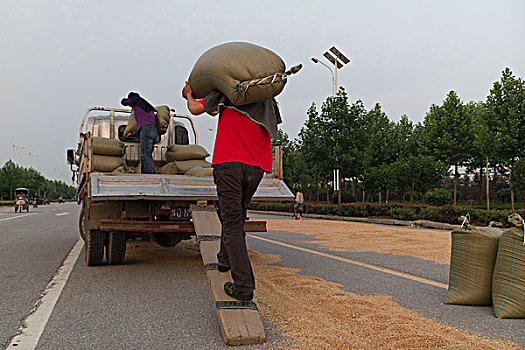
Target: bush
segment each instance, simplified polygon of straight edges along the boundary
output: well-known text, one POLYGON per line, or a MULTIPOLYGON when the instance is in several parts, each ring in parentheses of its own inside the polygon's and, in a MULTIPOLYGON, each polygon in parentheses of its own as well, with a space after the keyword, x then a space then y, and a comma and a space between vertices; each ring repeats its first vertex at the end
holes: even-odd
MULTIPOLYGON (((356 202, 356 198, 355 197, 352 193, 346 192, 341 192, 341 203, 354 203, 356 202)), ((334 204, 338 204, 338 191, 334 191, 331 198, 331 203, 334 204)))
POLYGON ((441 206, 452 203, 452 197, 451 193, 447 190, 439 188, 437 189, 432 190, 434 191, 428 191, 425 195, 424 199, 426 203, 436 206, 441 206))
POLYGON ((510 203, 511 201, 511 189, 509 188, 504 188, 497 191, 497 196, 498 200, 504 203, 510 203))

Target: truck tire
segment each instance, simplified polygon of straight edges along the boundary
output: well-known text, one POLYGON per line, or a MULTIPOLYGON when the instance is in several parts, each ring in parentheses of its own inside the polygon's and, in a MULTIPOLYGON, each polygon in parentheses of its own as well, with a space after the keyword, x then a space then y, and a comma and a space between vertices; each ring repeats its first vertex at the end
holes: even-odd
POLYGON ((86 230, 85 213, 85 209, 86 208, 82 207, 79 217, 79 230, 81 238, 85 241, 86 241, 86 233, 85 235, 86 230))
POLYGON ((107 243, 106 248, 106 259, 109 265, 113 265, 120 264, 124 261, 126 250, 126 236, 125 232, 114 231, 110 231, 108 235, 107 243))
POLYGON ((104 252, 105 240, 106 236, 105 232, 98 230, 89 230, 86 232, 85 249, 85 261, 88 266, 93 266, 102 265, 104 261, 104 252))

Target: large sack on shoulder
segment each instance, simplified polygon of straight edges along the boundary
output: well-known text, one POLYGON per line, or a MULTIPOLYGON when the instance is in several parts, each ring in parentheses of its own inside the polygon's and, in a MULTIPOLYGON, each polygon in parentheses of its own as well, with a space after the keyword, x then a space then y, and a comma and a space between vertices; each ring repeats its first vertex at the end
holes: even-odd
POLYGON ((93 137, 93 154, 99 155, 116 156, 120 157, 123 156, 125 150, 124 146, 126 145, 124 143, 118 140, 108 138, 100 137, 93 137))
POLYGON ((162 174, 169 174, 176 175, 178 174, 178 170, 176 162, 172 161, 173 162, 168 163, 160 168, 159 173, 162 174))
POLYGON ((204 168, 211 168, 211 163, 208 162, 204 160, 199 160, 196 159, 192 160, 176 161, 177 167, 180 174, 185 174, 187 171, 196 166, 201 166, 204 168))
POLYGON ((188 170, 184 175, 195 176, 213 176, 213 168, 205 168, 199 165, 188 170))
POLYGON ((498 249, 498 240, 502 233, 502 230, 490 227, 473 227, 467 226, 454 230, 452 233, 451 260, 450 267, 448 292, 444 300, 444 304, 478 305, 491 305, 492 299, 492 276, 498 249))
MULTIPOLYGON (((156 128, 159 135, 164 135, 169 127, 170 114, 170 110, 168 106, 162 105, 164 106, 159 106, 154 108, 158 111, 155 113, 156 117, 156 128)), ((136 130, 137 124, 133 110, 130 115, 128 123, 124 132, 124 136, 136 130)))
POLYGON ((203 146, 197 145, 171 145, 168 149, 166 156, 166 160, 170 162, 175 160, 178 161, 194 159, 204 159, 210 155, 203 146))
POLYGON ((130 133, 136 130, 137 126, 137 123, 135 117, 134 112, 132 111, 129 118, 128 123, 123 133, 124 137, 130 133))
POLYGON ((169 127, 170 114, 170 110, 168 106, 164 105, 162 106, 155 107, 156 111, 157 109, 156 118, 156 127, 159 134, 160 135, 162 135, 166 133, 169 127))
POLYGON ((287 79, 284 62, 277 54, 265 48, 247 42, 230 42, 213 47, 202 54, 195 64, 189 77, 188 81, 196 98, 203 98, 214 90, 219 90, 235 105, 242 105, 267 100, 279 94, 283 89, 287 79))
POLYGON ((120 157, 112 156, 97 155, 93 155, 93 171, 98 172, 111 172, 117 168, 126 164, 124 160, 120 157))
POLYGON ((499 241, 499 246, 497 258, 494 270, 492 288, 492 296, 495 316, 499 318, 525 318, 525 248, 523 220, 518 214, 512 214, 511 216, 519 217, 521 224, 517 227, 512 228, 504 231, 499 241))

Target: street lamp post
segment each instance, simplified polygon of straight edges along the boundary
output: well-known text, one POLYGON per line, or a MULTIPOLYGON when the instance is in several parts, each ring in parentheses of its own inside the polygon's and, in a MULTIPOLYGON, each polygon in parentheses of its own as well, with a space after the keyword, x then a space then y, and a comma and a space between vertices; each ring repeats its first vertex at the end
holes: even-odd
MULTIPOLYGON (((335 97, 337 93, 338 88, 337 77, 337 71, 350 62, 351 61, 334 46, 332 46, 329 51, 326 51, 323 55, 328 61, 334 65, 334 71, 326 64, 316 58, 310 59, 315 63, 320 63, 331 71, 332 75, 333 91, 333 96, 335 97)), ((338 203, 341 204, 341 190, 340 186, 341 182, 341 174, 340 169, 334 169, 334 184, 337 184, 334 186, 334 190, 338 189, 338 203)))
POLYGON ((16 151, 21 150, 26 148, 24 147, 19 147, 13 144, 12 145, 13 160, 13 164, 14 162, 16 165, 15 153, 16 151))

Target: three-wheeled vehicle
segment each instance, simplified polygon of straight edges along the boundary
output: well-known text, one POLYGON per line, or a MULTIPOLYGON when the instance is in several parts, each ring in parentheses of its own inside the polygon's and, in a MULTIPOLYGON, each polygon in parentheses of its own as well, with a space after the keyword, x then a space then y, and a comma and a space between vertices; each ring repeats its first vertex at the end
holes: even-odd
POLYGON ((29 212, 29 205, 28 198, 29 190, 26 188, 16 188, 15 191, 15 212, 22 212, 22 210, 27 210, 25 211, 29 212))

